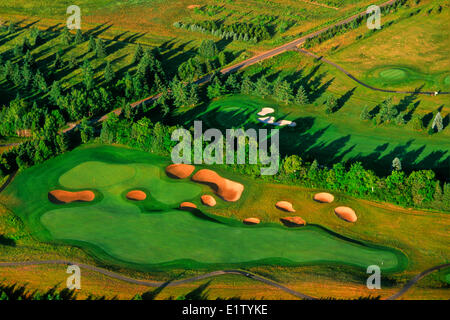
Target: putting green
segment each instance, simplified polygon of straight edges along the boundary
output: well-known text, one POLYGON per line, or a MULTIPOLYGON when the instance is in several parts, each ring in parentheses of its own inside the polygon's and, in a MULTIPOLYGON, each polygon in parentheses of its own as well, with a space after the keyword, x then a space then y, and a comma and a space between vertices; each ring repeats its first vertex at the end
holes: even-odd
POLYGON ((397 81, 402 79, 406 78, 407 74, 404 70, 400 69, 386 69, 388 70, 384 70, 379 73, 380 77, 381 77, 385 79, 397 81))
POLYGON ((80 246, 86 249, 102 261, 146 270, 156 267, 160 268, 164 266, 195 267, 272 264, 291 265, 327 263, 365 268, 370 265, 379 265, 384 272, 396 271, 405 267, 406 258, 402 253, 392 249, 372 245, 346 238, 315 225, 292 229, 275 224, 263 224, 256 226, 247 226, 236 220, 204 214, 198 210, 191 212, 175 210, 181 201, 197 201, 204 187, 189 181, 175 181, 166 177, 163 169, 168 163, 166 159, 135 150, 108 146, 92 146, 78 149, 20 173, 6 191, 6 197, 11 200, 9 205, 41 240, 61 242, 80 246), (47 197, 47 192, 56 188, 71 190, 93 189, 99 197, 91 203, 52 204, 47 197), (130 189, 142 189, 148 194, 147 199, 141 202, 128 201, 124 196, 130 189))

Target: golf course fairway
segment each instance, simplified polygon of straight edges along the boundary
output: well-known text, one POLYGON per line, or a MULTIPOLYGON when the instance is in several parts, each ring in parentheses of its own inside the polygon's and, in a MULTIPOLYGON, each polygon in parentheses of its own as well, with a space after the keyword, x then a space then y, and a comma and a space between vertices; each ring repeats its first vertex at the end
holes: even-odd
POLYGON ((402 270, 406 265, 406 256, 399 251, 390 248, 377 246, 343 237, 317 225, 309 225, 298 228, 290 228, 272 223, 262 223, 256 226, 248 226, 237 220, 203 213, 199 210, 185 211, 175 209, 184 201, 197 201, 203 193, 210 191, 209 187, 186 180, 175 180, 167 177, 163 169, 170 163, 168 159, 131 149, 111 146, 88 145, 70 152, 20 173, 2 195, 8 207, 16 213, 40 240, 75 245, 87 250, 101 261, 145 270, 157 267, 206 267, 210 266, 279 265, 325 264, 346 265, 362 268, 377 264, 383 271, 390 272, 402 270), (92 190, 96 196, 92 202, 78 202, 58 204, 49 201, 48 192, 55 189, 70 191, 92 190), (148 195, 144 201, 129 201, 125 196, 129 190, 142 190, 148 195))

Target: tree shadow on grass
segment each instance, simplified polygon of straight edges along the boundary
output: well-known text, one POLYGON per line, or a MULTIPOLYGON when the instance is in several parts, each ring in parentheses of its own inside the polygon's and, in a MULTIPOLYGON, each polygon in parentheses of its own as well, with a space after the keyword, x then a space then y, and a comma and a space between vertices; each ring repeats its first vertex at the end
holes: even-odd
POLYGON ((337 99, 336 104, 336 108, 334 108, 333 112, 336 112, 342 108, 345 104, 351 97, 356 89, 356 87, 354 87, 354 88, 348 91, 339 98, 337 99))
POLYGON ((16 246, 16 244, 15 240, 4 236, 5 235, 0 235, 0 245, 2 245, 14 247, 16 246))

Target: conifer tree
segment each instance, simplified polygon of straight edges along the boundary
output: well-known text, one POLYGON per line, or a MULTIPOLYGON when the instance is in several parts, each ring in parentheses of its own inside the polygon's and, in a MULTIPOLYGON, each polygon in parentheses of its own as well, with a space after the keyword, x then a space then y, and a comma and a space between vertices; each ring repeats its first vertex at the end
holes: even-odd
POLYGON ((53 67, 56 69, 60 69, 61 68, 63 63, 61 57, 59 53, 56 53, 55 58, 53 63, 53 67))
POLYGON ((300 105, 302 106, 307 104, 309 103, 308 98, 308 97, 305 90, 303 86, 300 86, 298 90, 297 94, 295 98, 295 102, 300 105))
POLYGON ((72 37, 71 33, 70 33, 68 28, 66 27, 65 27, 62 32, 61 40, 63 45, 69 45, 71 41, 72 37))
POLYGON ((14 33, 16 30, 16 26, 14 22, 10 22, 8 26, 8 28, 7 33, 10 34, 14 33))
POLYGON ((328 114, 329 114, 333 113, 337 106, 337 101, 334 95, 332 94, 331 94, 327 97, 326 104, 326 108, 325 112, 328 114))
POLYGON ((33 73, 31 69, 28 64, 24 64, 22 68, 23 83, 24 87, 28 87, 30 84, 33 78, 33 73))
POLYGON ((251 80, 247 75, 245 75, 242 81, 240 91, 241 89, 241 93, 244 94, 248 95, 253 93, 254 89, 254 84, 251 80))
POLYGON ((94 131, 92 126, 91 126, 86 118, 83 118, 80 124, 80 131, 81 139, 83 143, 87 143, 94 135, 94 131))
POLYGON ((52 101, 56 104, 58 104, 59 99, 60 99, 62 94, 62 90, 59 81, 58 81, 55 80, 52 84, 49 94, 50 97, 52 101))
POLYGON ((41 92, 46 92, 47 90, 47 84, 45 79, 41 72, 38 70, 35 75, 34 78, 34 87, 41 92))
POLYGON ((87 90, 93 89, 92 88, 94 84, 94 73, 92 68, 91 65, 88 60, 85 60, 85 61, 82 68, 83 70, 83 81, 85 85, 87 90))

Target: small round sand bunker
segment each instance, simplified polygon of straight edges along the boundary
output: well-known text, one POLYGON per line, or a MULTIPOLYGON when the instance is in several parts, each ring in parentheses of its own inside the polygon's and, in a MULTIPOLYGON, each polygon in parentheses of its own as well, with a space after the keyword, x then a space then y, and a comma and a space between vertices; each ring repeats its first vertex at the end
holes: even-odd
POLYGON ((332 194, 324 192, 320 193, 318 193, 314 195, 314 200, 318 202, 325 203, 330 203, 334 201, 334 197, 332 194))
POLYGON ((165 170, 167 175, 170 177, 180 179, 184 179, 188 177, 192 174, 195 169, 195 166, 187 164, 172 164, 168 166, 167 166, 165 170))
POLYGON ((260 223, 260 219, 252 217, 251 218, 247 218, 243 220, 243 223, 249 225, 259 224, 260 223))
POLYGON ((129 192, 128 191, 127 196, 126 194, 127 199, 135 201, 141 201, 145 200, 147 196, 146 193, 140 190, 133 190, 129 192))
POLYGON ((335 208, 334 213, 340 218, 348 222, 352 222, 352 223, 357 221, 357 217, 355 212, 352 208, 343 206, 342 206, 335 208))
POLYGON ((197 207, 196 205, 190 202, 184 202, 180 204, 179 208, 181 209, 188 210, 192 209, 196 209, 197 207))
POLYGON ((95 199, 95 195, 92 191, 88 190, 83 191, 73 192, 61 190, 53 190, 48 193, 48 197, 51 202, 58 204, 68 203, 75 202, 90 202, 94 200, 95 199))
POLYGON ((306 221, 301 218, 302 217, 296 216, 292 216, 294 217, 286 217, 280 218, 280 221, 286 226, 291 227, 295 227, 302 226, 306 225, 306 221))
POLYGON ((213 170, 206 169, 202 169, 196 172, 192 178, 193 181, 203 183, 209 185, 213 189, 216 194, 226 201, 233 202, 239 200, 241 196, 244 189, 244 186, 241 184, 222 177, 213 170))
POLYGON ((279 201, 276 203, 276 207, 281 210, 289 212, 295 212, 295 210, 290 202, 284 201, 279 201))
POLYGON ((202 203, 206 206, 212 207, 216 205, 216 200, 210 195, 202 195, 201 198, 202 203))

